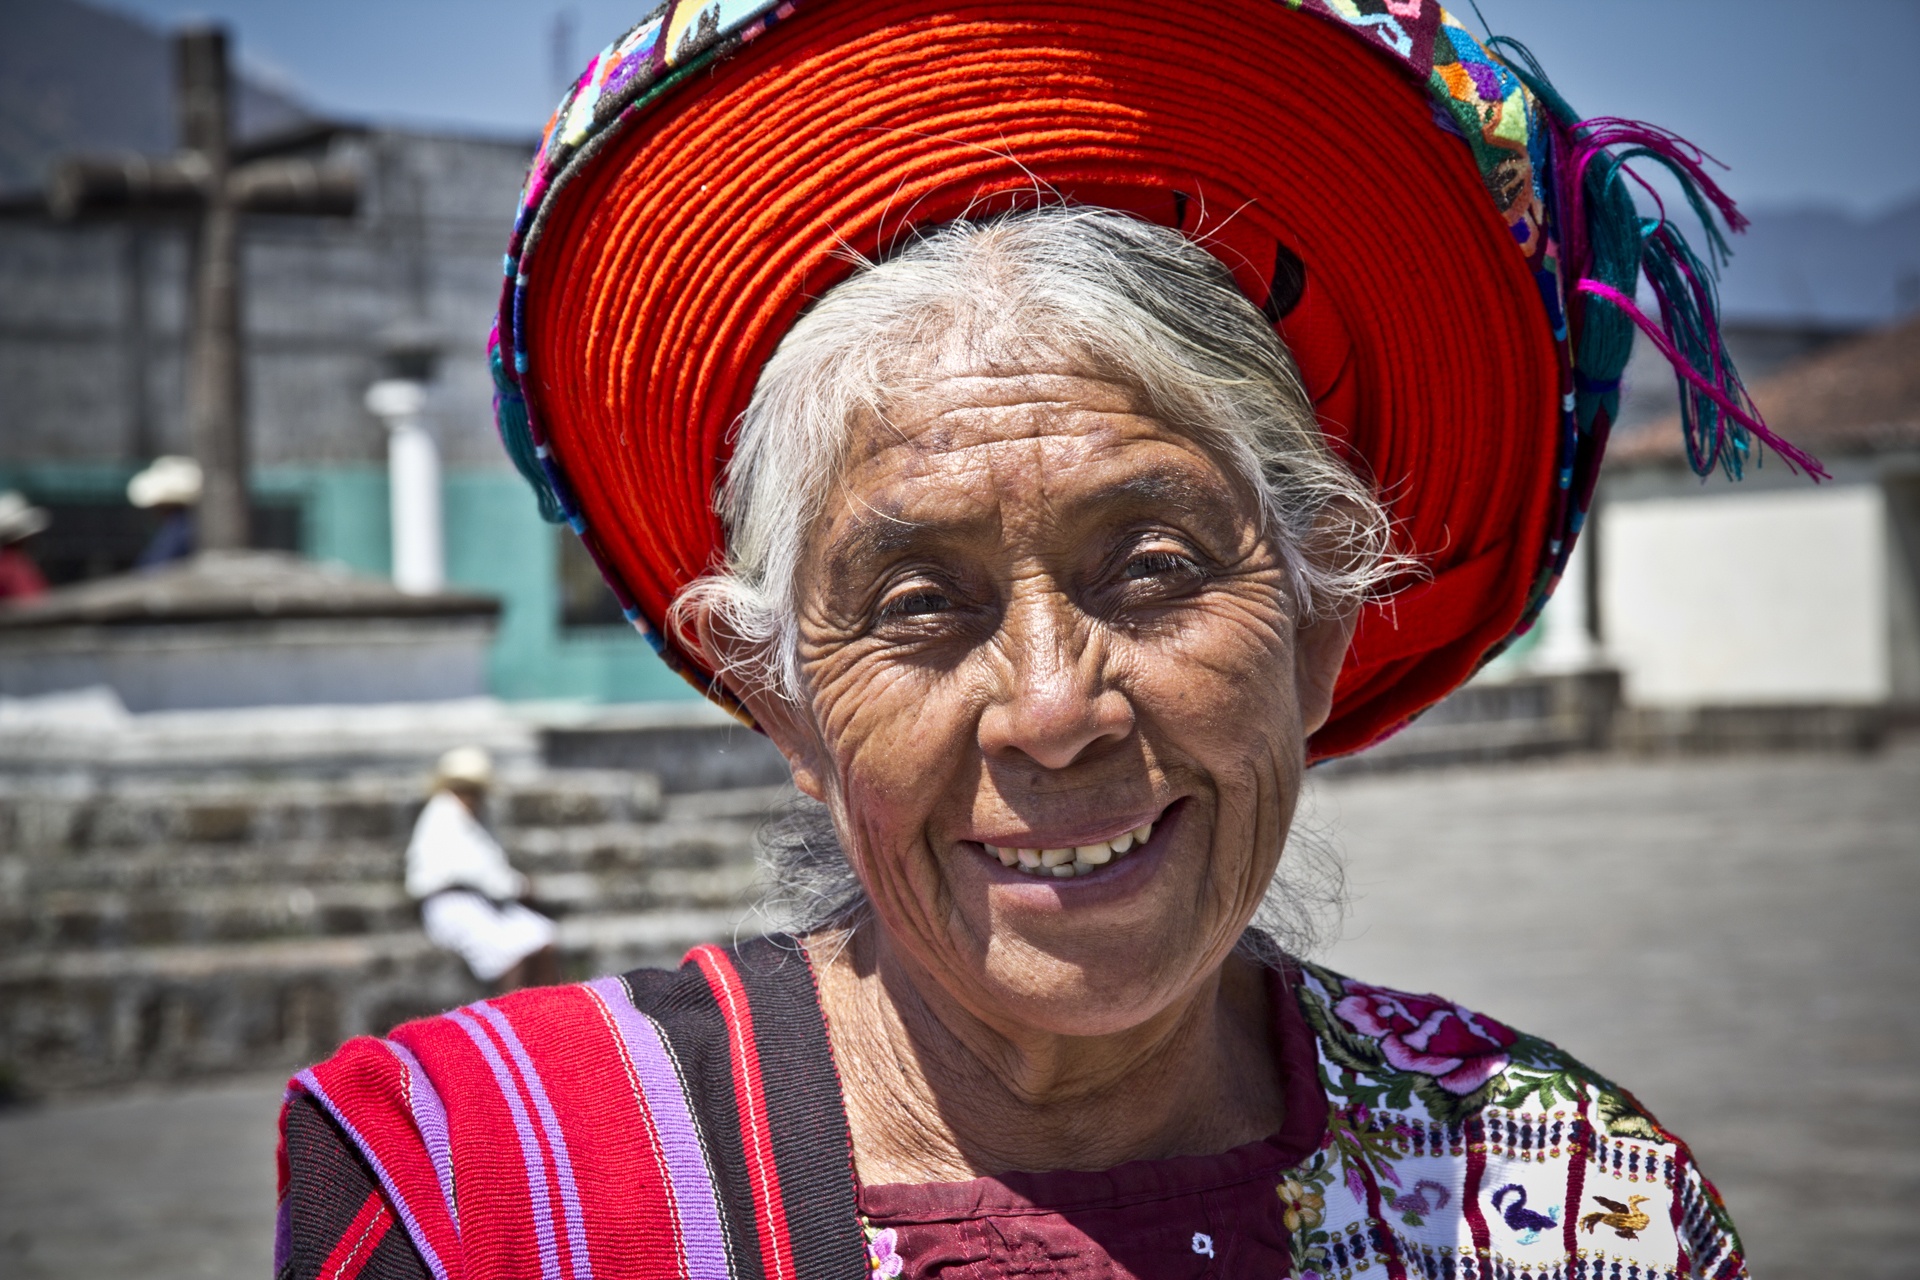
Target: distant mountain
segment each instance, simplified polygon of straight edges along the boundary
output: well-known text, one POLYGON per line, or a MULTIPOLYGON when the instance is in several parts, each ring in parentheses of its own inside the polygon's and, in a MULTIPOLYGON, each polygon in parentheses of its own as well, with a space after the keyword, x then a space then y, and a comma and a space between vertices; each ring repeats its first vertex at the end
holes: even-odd
POLYGON ((1730 322, 1840 329, 1883 326, 1920 311, 1920 197, 1878 215, 1863 217, 1828 209, 1782 209, 1753 211, 1750 231, 1732 238, 1733 260, 1724 273, 1721 293, 1723 313, 1730 322))
MULTIPOLYGON (((165 151, 175 147, 176 137, 171 50, 167 34, 130 17, 72 0, 0 0, 0 192, 17 193, 42 188, 50 161, 71 151, 165 151)), ((312 113, 291 98, 241 77, 235 86, 239 134, 249 136, 273 132, 311 118, 312 113)))

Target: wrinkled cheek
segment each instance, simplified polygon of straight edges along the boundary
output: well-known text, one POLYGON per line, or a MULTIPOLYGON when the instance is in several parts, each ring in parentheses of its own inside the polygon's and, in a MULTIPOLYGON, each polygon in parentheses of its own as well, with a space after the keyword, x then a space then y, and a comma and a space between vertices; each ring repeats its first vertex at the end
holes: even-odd
POLYGON ((840 770, 839 826, 844 849, 868 894, 873 907, 890 932, 929 937, 944 932, 949 896, 925 835, 937 786, 920 765, 904 754, 862 752, 840 770))

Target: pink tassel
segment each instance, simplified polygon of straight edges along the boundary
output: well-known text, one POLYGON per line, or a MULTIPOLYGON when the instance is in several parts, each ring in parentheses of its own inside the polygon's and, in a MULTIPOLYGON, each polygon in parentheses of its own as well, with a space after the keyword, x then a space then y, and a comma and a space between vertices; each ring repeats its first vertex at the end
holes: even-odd
POLYGON ((1620 291, 1594 279, 1581 279, 1577 291, 1602 298, 1620 309, 1654 343, 1678 374, 1730 418, 1745 428, 1782 458, 1790 468, 1802 469, 1815 480, 1831 479, 1830 475, 1817 459, 1778 436, 1754 413, 1736 403, 1721 389, 1695 370, 1669 339, 1659 324, 1642 312, 1631 298, 1620 291))

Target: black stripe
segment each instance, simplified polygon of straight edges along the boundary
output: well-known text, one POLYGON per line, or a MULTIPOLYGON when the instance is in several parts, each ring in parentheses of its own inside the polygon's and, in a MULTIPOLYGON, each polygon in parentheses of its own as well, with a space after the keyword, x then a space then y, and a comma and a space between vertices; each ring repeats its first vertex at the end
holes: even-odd
POLYGON ((796 942, 776 936, 746 943, 732 953, 751 1007, 777 1167, 798 1277, 805 1279, 864 1276, 867 1264, 865 1236, 859 1224, 850 1135, 841 1088, 810 964, 796 942))
MULTIPOLYGON (((296 1095, 287 1106, 284 1135, 290 1169, 289 1204, 290 1251, 278 1280, 311 1280, 317 1274, 371 1195, 383 1194, 366 1160, 333 1119, 310 1096, 296 1095)), ((427 1280, 428 1271, 396 1216, 394 1222, 359 1275, 382 1280, 427 1280)))
POLYGON ((746 1162, 736 1105, 727 1026, 702 970, 690 961, 676 971, 641 969, 623 975, 637 1008, 656 1020, 681 1070, 691 1107, 711 1162, 733 1276, 738 1280, 764 1280, 751 1181, 746 1162))

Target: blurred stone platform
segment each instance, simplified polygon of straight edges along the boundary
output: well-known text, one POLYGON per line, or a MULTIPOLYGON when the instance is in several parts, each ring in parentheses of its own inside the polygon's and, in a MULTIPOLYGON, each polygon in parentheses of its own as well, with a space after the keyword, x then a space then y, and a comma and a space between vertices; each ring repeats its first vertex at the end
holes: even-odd
MULTIPOLYGON (((1891 1280, 1912 1275, 1920 1249, 1920 975, 1920 748, 1898 744, 1877 755, 1740 757, 1642 762, 1605 760, 1320 780, 1306 814, 1346 855, 1357 905, 1328 962, 1374 980, 1441 991, 1555 1040, 1625 1083, 1692 1144, 1741 1221, 1760 1280, 1891 1280)), ((0 1114, 0 1273, 23 1280, 148 1276, 259 1277, 268 1267, 272 1197, 271 1152, 278 1077, 53 1103, 0 1114)))
MULTIPOLYGON (((11 1088, 33 1095, 111 1084, 291 1066, 328 1052, 343 1039, 477 998, 484 993, 458 960, 427 942, 403 887, 404 849, 427 790, 425 772, 399 771, 342 778, 0 778, 0 1062, 11 1088)), ((675 959, 691 944, 755 930, 752 837, 775 791, 744 789, 664 795, 653 775, 566 769, 506 775, 489 798, 490 818, 515 864, 531 876, 534 904, 557 919, 563 967, 575 979, 675 959)))

